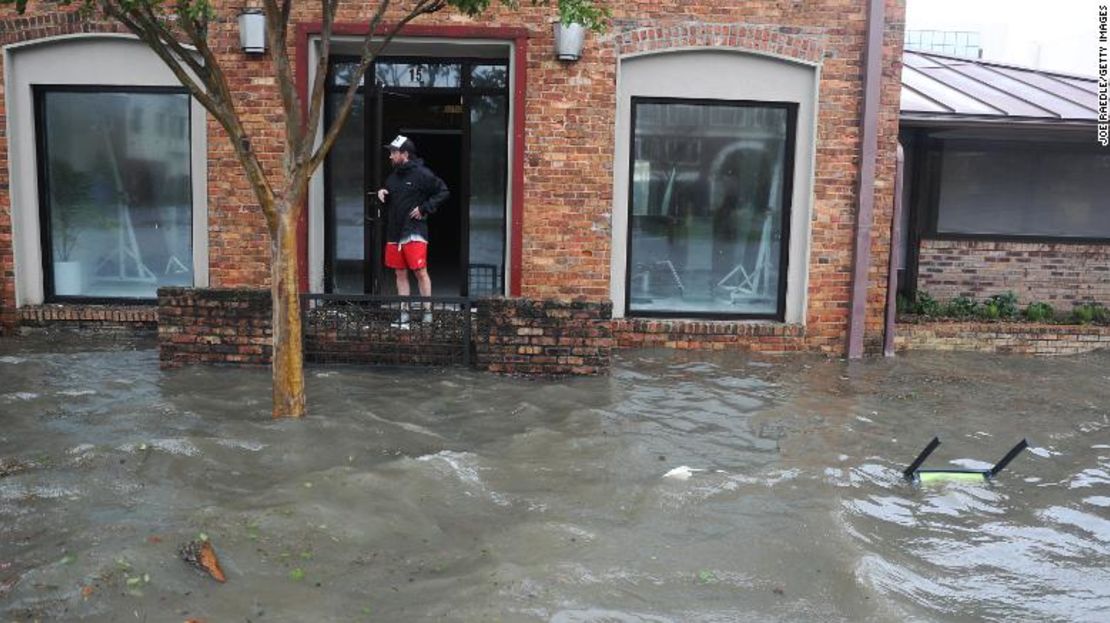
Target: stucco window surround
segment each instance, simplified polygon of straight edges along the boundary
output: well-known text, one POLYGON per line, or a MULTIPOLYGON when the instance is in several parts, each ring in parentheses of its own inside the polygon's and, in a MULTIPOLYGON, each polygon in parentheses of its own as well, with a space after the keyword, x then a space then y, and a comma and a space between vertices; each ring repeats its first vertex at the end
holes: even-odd
POLYGON ((633 98, 664 98, 678 100, 713 100, 723 102, 775 103, 795 106, 797 110, 790 205, 784 322, 804 325, 805 319, 812 208, 820 49, 815 43, 792 47, 772 41, 765 50, 718 47, 706 47, 745 38, 732 34, 724 26, 719 34, 710 26, 705 33, 689 30, 681 31, 675 49, 660 45, 659 36, 645 37, 646 45, 635 45, 636 36, 627 34, 618 42, 617 103, 614 161, 614 186, 612 214, 611 294, 615 318, 626 317, 626 290, 628 265, 630 164, 633 98), (786 55, 782 51, 798 51, 797 55, 786 55))
MULTIPOLYGON (((17 306, 41 304, 44 300, 44 283, 37 151, 33 91, 35 85, 75 87, 163 87, 180 88, 180 83, 159 58, 134 36, 120 34, 75 34, 27 41, 5 46, 3 51, 5 92, 8 126, 8 154, 17 306)), ((189 123, 192 209, 192 267, 194 286, 208 286, 207 201, 207 144, 206 113, 201 105, 191 98, 189 123)))

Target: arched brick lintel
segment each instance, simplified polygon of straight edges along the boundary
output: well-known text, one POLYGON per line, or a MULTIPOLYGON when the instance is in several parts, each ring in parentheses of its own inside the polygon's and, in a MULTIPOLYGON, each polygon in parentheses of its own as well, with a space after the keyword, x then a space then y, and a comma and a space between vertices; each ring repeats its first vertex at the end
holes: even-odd
POLYGON ((820 37, 785 33, 776 28, 753 25, 734 24, 685 23, 677 25, 646 27, 615 34, 614 39, 618 57, 632 56, 657 52, 688 49, 724 49, 785 58, 812 65, 819 65, 824 55, 823 43, 820 37))
POLYGON ((116 23, 102 20, 87 20, 74 10, 66 12, 55 12, 32 16, 10 16, 0 19, 0 47, 21 43, 46 43, 53 39, 80 34, 129 34, 125 27, 116 23))

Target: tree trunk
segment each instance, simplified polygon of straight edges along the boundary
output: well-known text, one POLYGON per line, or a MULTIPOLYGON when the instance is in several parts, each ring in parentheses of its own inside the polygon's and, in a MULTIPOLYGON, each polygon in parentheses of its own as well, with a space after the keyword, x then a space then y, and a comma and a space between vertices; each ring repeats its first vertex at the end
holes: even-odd
POLYGON ((287 205, 279 205, 278 210, 278 230, 272 237, 272 250, 273 358, 273 418, 302 417, 306 414, 304 387, 302 333, 297 256, 297 224, 296 211, 287 205))

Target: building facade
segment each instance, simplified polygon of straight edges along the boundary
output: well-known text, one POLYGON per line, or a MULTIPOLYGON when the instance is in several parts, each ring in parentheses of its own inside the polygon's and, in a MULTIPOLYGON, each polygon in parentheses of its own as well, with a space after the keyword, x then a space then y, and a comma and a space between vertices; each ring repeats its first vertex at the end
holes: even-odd
POLYGON ((901 289, 911 298, 920 291, 945 303, 959 297, 978 300, 1013 292, 1019 304, 1047 303, 1064 313, 1081 304, 1110 304, 1110 153, 1098 144, 1097 79, 1021 67, 998 62, 908 51, 904 60, 901 137, 907 160, 904 194, 906 240, 901 289))
MULTIPOLYGON (((736 347, 843 352, 848 342, 854 275, 863 282, 857 311, 869 344, 880 339, 885 308, 898 109, 904 1, 888 0, 870 41, 882 75, 870 105, 878 110, 874 175, 863 155, 869 17, 877 4, 861 0, 705 0, 678 4, 640 0, 615 4, 609 32, 589 36, 580 61, 555 59, 551 8, 494 9, 477 21, 446 11, 416 21, 377 59, 332 155, 312 183, 301 231, 300 275, 305 292, 390 293, 392 277, 382 278, 378 208, 368 197, 389 166, 379 145, 404 133, 453 192, 430 225, 433 294, 612 302, 615 336, 622 345, 710 346, 713 335, 731 334, 736 347), (860 220, 861 185, 875 198, 860 220)), ((34 320, 153 320, 144 310, 160 286, 263 287, 269 284, 270 241, 254 196, 222 131, 151 52, 112 23, 85 20, 65 7, 41 3, 22 16, 6 10, 0 16, 6 141, 0 143, 0 320, 9 329, 34 320)), ((276 171, 282 158, 280 99, 267 55, 246 55, 239 47, 236 3, 220 3, 220 19, 211 27, 212 46, 225 66, 254 149, 276 171)), ((370 17, 368 5, 341 2, 328 80, 327 125, 370 17)), ((289 46, 302 94, 313 77, 321 24, 312 6, 296 6, 289 46)))

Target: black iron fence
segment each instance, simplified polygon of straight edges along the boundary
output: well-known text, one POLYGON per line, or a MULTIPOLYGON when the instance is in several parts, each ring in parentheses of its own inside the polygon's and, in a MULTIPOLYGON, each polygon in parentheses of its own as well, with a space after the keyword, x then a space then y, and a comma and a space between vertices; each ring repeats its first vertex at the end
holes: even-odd
POLYGON ((463 297, 414 297, 324 294, 304 294, 301 299, 305 362, 428 366, 469 365, 471 358, 471 301, 463 297))

